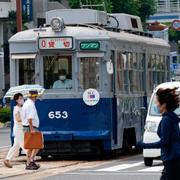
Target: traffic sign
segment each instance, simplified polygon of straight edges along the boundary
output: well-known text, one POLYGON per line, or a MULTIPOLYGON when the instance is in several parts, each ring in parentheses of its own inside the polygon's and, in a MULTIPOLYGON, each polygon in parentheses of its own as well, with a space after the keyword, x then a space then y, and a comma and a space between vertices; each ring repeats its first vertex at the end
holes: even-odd
POLYGON ((179 31, 180 29, 180 20, 174 20, 172 23, 172 28, 175 30, 179 31))

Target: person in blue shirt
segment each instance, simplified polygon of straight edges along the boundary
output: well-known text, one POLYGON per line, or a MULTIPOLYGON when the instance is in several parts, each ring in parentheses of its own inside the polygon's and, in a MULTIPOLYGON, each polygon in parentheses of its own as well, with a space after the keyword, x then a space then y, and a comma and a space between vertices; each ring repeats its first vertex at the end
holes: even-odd
POLYGON ((177 94, 177 88, 169 89, 170 88, 164 89, 160 88, 156 93, 156 101, 157 107, 159 111, 162 115, 162 119, 159 124, 157 133, 160 139, 158 142, 150 143, 144 143, 141 141, 137 143, 137 148, 151 149, 156 148, 160 148, 161 150, 161 158, 163 162, 164 168, 160 180, 180 180, 180 128, 179 126, 180 120, 178 116, 174 111, 179 107, 180 97, 179 99, 179 94, 177 94))
POLYGON ((71 79, 67 79, 67 74, 65 69, 60 69, 58 72, 59 76, 59 80, 55 81, 53 84, 53 89, 72 89, 72 80, 71 79))

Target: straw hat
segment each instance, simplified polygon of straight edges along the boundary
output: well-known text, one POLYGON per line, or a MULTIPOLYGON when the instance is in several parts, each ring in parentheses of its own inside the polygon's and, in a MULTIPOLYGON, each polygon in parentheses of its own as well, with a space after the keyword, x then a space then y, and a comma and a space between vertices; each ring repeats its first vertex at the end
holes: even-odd
POLYGON ((39 95, 37 90, 30 90, 29 93, 29 97, 36 97, 41 96, 39 95))

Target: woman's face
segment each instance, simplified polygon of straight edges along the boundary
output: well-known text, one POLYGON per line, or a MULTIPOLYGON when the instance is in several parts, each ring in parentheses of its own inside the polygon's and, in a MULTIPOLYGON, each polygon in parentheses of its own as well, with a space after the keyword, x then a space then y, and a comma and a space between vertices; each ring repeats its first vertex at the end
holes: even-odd
POLYGON ((24 104, 24 100, 23 96, 19 96, 18 100, 16 101, 18 105, 22 105, 21 106, 24 104))
POLYGON ((156 104, 158 109, 161 114, 165 112, 166 110, 166 103, 160 104, 156 96, 156 104))

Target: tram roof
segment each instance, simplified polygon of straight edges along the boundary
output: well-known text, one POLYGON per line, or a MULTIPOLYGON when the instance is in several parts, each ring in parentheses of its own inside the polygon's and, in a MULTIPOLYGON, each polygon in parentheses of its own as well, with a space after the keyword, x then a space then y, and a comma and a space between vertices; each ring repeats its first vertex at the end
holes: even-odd
POLYGON ((169 47, 168 43, 162 39, 156 38, 151 38, 137 35, 129 33, 124 31, 119 32, 107 31, 109 30, 95 28, 77 26, 66 26, 66 28, 61 32, 57 32, 53 31, 51 27, 48 27, 40 29, 41 28, 36 29, 32 29, 19 32, 12 36, 9 40, 10 43, 17 42, 15 43, 32 42, 37 41, 38 37, 60 37, 71 36, 76 39, 80 39, 84 40, 91 39, 99 39, 97 40, 104 39, 111 39, 124 41, 128 41, 134 43, 142 43, 154 45, 165 46, 169 47))

